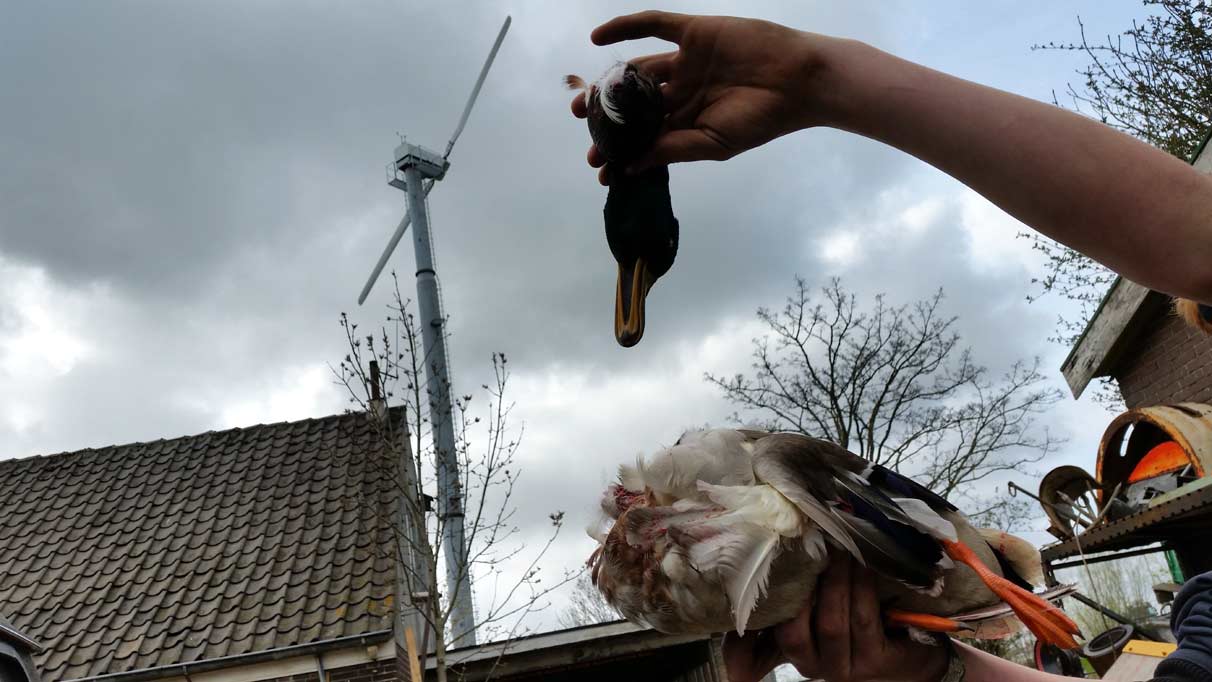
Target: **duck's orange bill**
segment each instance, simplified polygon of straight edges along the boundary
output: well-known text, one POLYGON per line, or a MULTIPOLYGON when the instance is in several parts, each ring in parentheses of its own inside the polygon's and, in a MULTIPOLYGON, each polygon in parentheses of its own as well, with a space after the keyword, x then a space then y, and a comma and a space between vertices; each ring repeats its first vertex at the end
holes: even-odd
POLYGON ((616 293, 615 322, 616 339, 621 346, 630 347, 638 343, 644 333, 645 317, 645 299, 655 280, 652 276, 643 258, 638 258, 632 266, 619 265, 616 293))
POLYGON ((1025 626, 1043 642, 1065 649, 1075 649, 1079 646, 1073 636, 1081 634, 1078 626, 1055 605, 1027 590, 992 572, 975 554, 971 549, 961 542, 941 540, 941 544, 949 557, 970 567, 981 579, 987 587, 1010 606, 1025 626))
POLYGON ((913 627, 931 632, 950 633, 962 631, 976 631, 972 625, 940 616, 929 614, 909 612, 895 609, 884 610, 885 621, 889 626, 908 627, 913 627))

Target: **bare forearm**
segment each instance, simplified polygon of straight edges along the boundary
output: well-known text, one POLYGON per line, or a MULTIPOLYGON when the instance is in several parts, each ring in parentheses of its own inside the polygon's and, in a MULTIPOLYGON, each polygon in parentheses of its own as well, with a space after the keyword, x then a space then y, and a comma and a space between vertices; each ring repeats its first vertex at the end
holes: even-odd
POLYGON ((1092 257, 1134 281, 1173 294, 1212 302, 1212 180, 1167 154, 1104 125, 1063 109, 959 79, 900 59, 859 42, 837 41, 834 45, 830 125, 885 142, 919 158, 963 182, 1029 226, 1092 257))
POLYGON ((1065 682, 1073 679, 1043 672, 1013 663, 961 643, 955 643, 955 650, 965 663, 965 682, 1065 682))

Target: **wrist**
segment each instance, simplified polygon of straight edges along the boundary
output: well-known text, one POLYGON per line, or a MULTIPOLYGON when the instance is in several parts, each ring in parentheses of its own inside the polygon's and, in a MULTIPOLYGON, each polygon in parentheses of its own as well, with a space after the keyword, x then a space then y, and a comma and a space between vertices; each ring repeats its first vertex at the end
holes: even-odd
POLYGON ((803 77, 797 80, 801 90, 796 94, 799 102, 803 103, 804 127, 822 126, 851 131, 856 117, 854 104, 864 86, 862 78, 869 69, 862 63, 869 61, 873 48, 857 40, 805 33, 801 68, 803 77))
POLYGON ((913 64, 865 43, 856 40, 831 38, 822 44, 819 75, 815 95, 824 125, 889 143, 890 124, 895 124, 904 107, 912 103, 905 100, 908 93, 920 87, 920 70, 913 64))

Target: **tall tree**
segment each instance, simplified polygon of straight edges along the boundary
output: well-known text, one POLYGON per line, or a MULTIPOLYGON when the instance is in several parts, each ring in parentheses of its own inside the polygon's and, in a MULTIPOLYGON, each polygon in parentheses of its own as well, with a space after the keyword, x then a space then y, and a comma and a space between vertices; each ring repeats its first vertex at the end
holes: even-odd
MULTIPOLYGON (((395 455, 393 464, 381 476, 399 502, 398 513, 393 514, 394 546, 382 550, 398 569, 398 604, 412 606, 425 631, 416 635, 435 656, 437 681, 448 680, 447 645, 459 641, 465 633, 453 631, 452 612, 458 586, 446 584, 441 543, 447 519, 435 510, 437 460, 428 408, 432 381, 421 341, 421 331, 397 283, 385 325, 366 335, 343 313, 340 319, 349 350, 332 373, 346 390, 351 403, 371 419, 382 447, 395 455)), ((505 354, 493 353, 494 382, 480 387, 487 400, 481 411, 473 409, 473 394, 459 394, 452 390, 458 479, 461 485, 467 560, 459 566, 459 584, 465 576, 487 580, 494 588, 480 593, 490 599, 477 605, 473 625, 482 641, 515 639, 527 614, 550 606, 549 594, 577 577, 569 572, 545 582, 540 563, 563 527, 563 511, 549 513, 549 532, 537 547, 526 547, 517 524, 513 496, 519 476, 520 429, 514 429, 510 420, 512 405, 505 396, 509 376, 505 354)))
POLYGON ((878 295, 864 309, 836 278, 816 296, 803 279, 797 278, 794 291, 781 310, 760 309, 757 314, 769 332, 754 341, 752 373, 726 377, 707 374, 707 379, 745 412, 737 417, 755 417, 771 427, 829 439, 869 460, 911 475, 940 494, 970 495, 970 485, 1010 471, 1023 473, 1059 443, 1035 418, 1060 399, 1059 391, 1047 386, 1036 361, 1018 361, 996 377, 974 362, 955 329, 956 318, 942 314, 942 292, 908 305, 894 306, 878 295))
MULTIPOLYGON (((1120 34, 1091 41, 1079 16, 1079 41, 1036 45, 1032 49, 1081 52, 1089 61, 1078 72, 1079 82, 1066 85, 1066 97, 1070 108, 1089 115, 1183 159, 1190 160, 1212 124, 1212 5, 1206 0, 1142 0, 1148 15, 1120 34)), ((1032 282, 1038 286, 1031 300, 1052 294, 1078 303, 1082 316, 1058 319, 1055 340, 1068 345, 1077 340, 1116 274, 1083 255, 1036 233, 1021 233, 1046 259, 1046 273, 1032 282)))

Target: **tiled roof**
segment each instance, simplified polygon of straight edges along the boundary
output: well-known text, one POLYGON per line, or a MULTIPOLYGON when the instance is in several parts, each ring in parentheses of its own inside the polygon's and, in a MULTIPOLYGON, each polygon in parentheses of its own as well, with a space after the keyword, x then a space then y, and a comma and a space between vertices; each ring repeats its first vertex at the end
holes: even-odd
POLYGON ((390 629, 394 580, 391 556, 389 455, 366 413, 205 433, 201 435, 0 462, 0 612, 47 650, 36 656, 46 682, 53 682, 224 657, 390 629))

